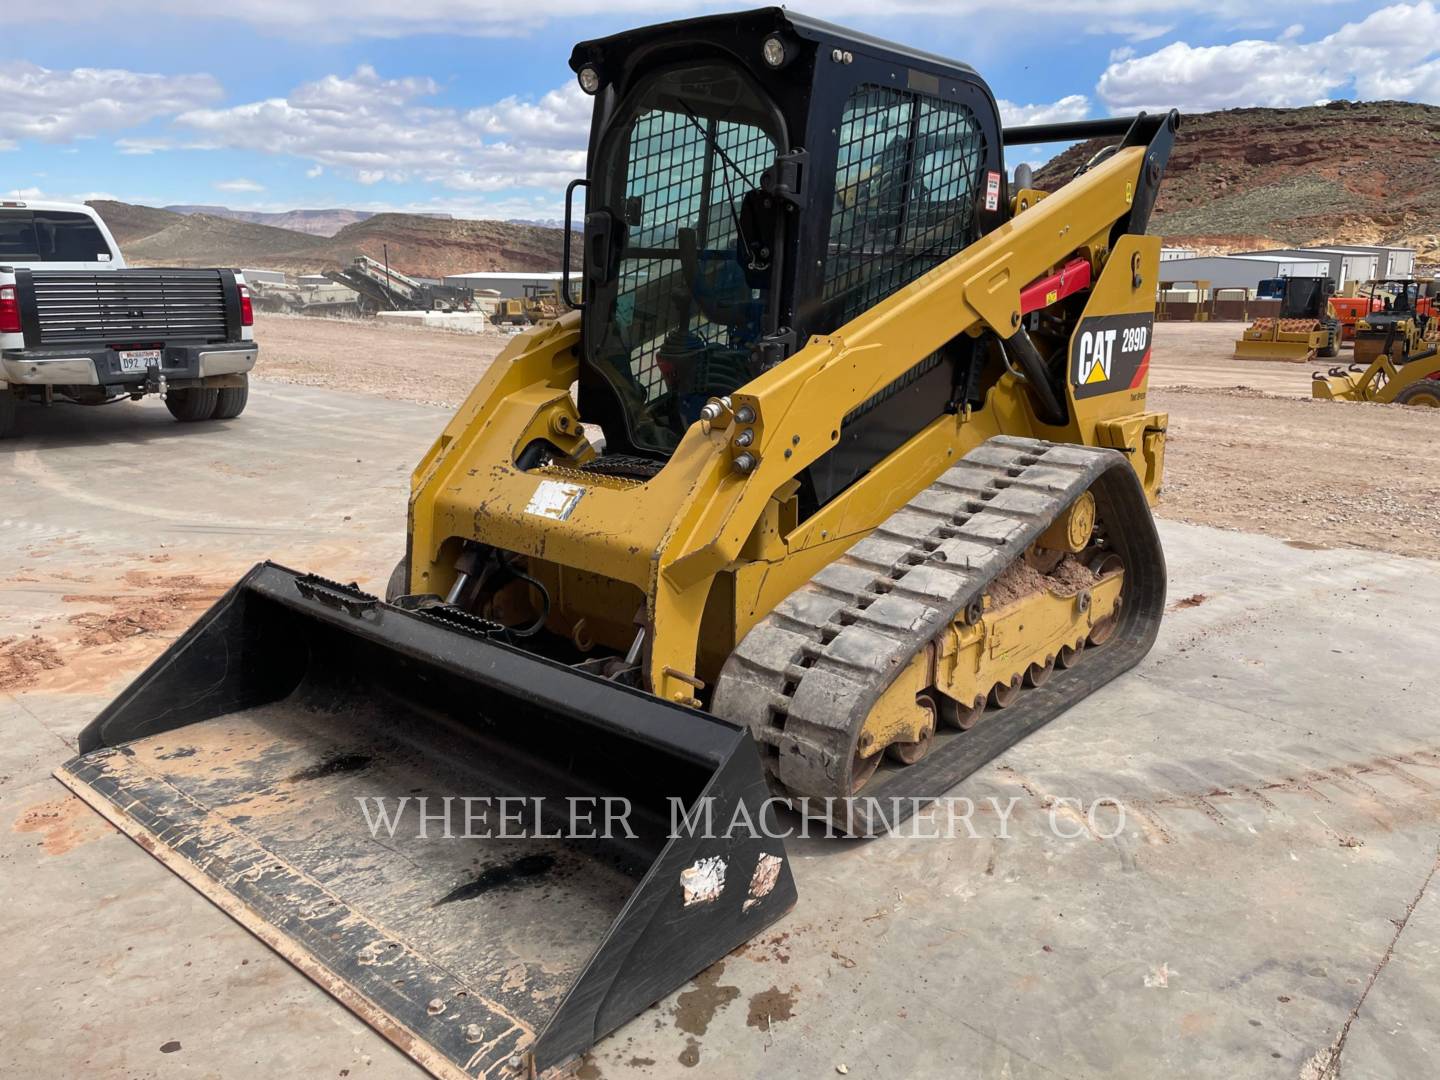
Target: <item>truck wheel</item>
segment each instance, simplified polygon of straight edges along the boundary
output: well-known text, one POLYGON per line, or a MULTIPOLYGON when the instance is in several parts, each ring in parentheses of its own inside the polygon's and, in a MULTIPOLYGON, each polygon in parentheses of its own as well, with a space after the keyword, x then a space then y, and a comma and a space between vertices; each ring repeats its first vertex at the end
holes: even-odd
POLYGON ((241 374, 242 384, 237 387, 225 387, 219 389, 215 410, 211 415, 213 419, 231 419, 239 416, 245 409, 248 399, 248 374, 241 374))
POLYGON ((6 384, 0 383, 0 438, 11 437, 17 433, 18 426, 19 398, 11 392, 6 384))
POLYGON ((165 399, 166 406, 174 418, 183 422, 193 422, 208 419, 215 413, 219 391, 215 389, 191 388, 192 389, 170 390, 165 399))

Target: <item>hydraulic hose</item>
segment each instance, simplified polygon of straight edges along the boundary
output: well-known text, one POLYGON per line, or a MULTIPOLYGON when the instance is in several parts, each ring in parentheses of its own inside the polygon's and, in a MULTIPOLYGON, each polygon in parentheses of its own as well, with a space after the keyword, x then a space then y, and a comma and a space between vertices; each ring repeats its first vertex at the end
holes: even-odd
POLYGON ((1050 380, 1045 362, 1022 324, 1009 338, 1004 340, 1002 347, 1012 352, 1034 397, 1037 416, 1043 423, 1053 426, 1062 426, 1068 423, 1068 411, 1063 401, 1058 397, 1050 380))

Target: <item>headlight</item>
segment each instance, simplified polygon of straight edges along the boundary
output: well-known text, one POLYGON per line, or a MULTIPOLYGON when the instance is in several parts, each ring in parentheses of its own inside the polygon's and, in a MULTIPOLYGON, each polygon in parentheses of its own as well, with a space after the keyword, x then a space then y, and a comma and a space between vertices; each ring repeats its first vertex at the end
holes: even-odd
POLYGON ((601 81, 598 71, 592 66, 587 65, 581 68, 578 74, 578 80, 581 88, 586 94, 593 95, 601 88, 601 81))
POLYGON ((785 43, 778 37, 772 36, 764 40, 762 48, 762 54, 765 61, 769 66, 777 68, 784 64, 786 57, 785 43))

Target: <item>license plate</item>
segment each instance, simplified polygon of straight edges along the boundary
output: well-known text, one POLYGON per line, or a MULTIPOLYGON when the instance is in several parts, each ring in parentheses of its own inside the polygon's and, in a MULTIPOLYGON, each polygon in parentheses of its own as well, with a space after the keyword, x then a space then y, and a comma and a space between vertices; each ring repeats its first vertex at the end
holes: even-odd
POLYGON ((142 350, 122 351, 118 352, 121 372, 144 372, 151 367, 160 368, 162 359, 162 350, 142 350))

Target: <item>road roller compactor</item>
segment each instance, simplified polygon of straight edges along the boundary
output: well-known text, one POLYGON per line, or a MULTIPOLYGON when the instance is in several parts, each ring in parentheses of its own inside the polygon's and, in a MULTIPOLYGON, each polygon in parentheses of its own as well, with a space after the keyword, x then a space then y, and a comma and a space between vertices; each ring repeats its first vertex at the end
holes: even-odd
POLYGON ((1002 130, 993 93, 970 67, 774 9, 661 24, 577 45, 570 64, 595 105, 583 188, 583 304, 514 338, 413 471, 406 550, 384 597, 266 562, 255 567, 91 724, 59 777, 135 839, 438 1076, 530 1076, 561 1065, 783 915, 797 897, 782 834, 804 819, 840 834, 876 835, 971 772, 1143 658, 1159 630, 1166 571, 1149 505, 1161 486, 1167 419, 1145 403, 1161 242, 1144 233, 1179 123, 1176 113, 1002 130), (1113 137, 1071 180, 1049 194, 1008 180, 1003 146, 1113 137))
POLYGON ((1333 302, 1334 282, 1330 278, 1314 277, 1278 278, 1280 306, 1277 315, 1257 318, 1236 341, 1234 355, 1238 359, 1265 360, 1300 363, 1320 357, 1331 358, 1338 356, 1344 329, 1333 302))
POLYGON ((1363 401, 1440 408, 1440 322, 1434 315, 1436 282, 1407 279, 1372 282, 1368 288, 1370 310, 1357 319, 1353 361, 1348 365, 1332 367, 1312 373, 1312 398, 1324 400, 1363 401))

